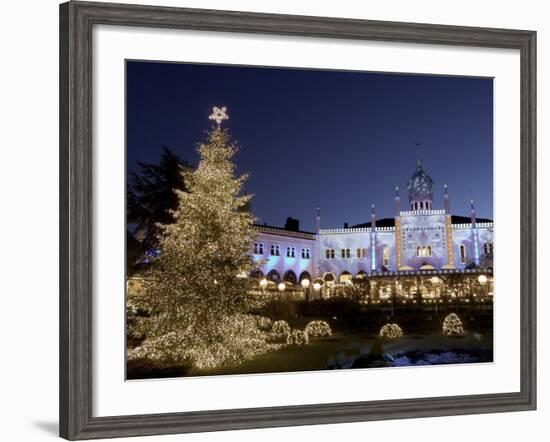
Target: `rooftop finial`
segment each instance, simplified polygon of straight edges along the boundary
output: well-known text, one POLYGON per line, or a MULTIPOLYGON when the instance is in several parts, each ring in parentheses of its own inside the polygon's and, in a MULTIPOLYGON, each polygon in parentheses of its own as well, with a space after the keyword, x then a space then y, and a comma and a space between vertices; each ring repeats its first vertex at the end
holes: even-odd
POLYGON ((421 144, 418 140, 416 143, 417 165, 418 169, 419 168, 421 167, 420 156, 420 144, 421 144))

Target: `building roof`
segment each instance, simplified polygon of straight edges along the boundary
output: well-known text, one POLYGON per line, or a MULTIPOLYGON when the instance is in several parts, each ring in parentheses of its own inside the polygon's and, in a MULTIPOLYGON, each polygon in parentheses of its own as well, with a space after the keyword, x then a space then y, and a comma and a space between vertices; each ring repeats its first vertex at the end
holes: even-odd
POLYGON ((292 230, 286 229, 282 227, 271 226, 266 224, 254 224, 253 227, 257 230, 264 233, 281 235, 286 236, 295 237, 299 237, 307 239, 314 239, 315 233, 299 230, 292 230))
MULTIPOLYGON (((376 221, 376 227, 395 227, 395 218, 383 218, 376 221)), ((471 222, 471 218, 468 216, 451 215, 451 224, 465 224, 471 222)), ((371 228, 371 222, 370 222, 349 226, 352 228, 371 228)), ((482 218, 476 218, 476 222, 481 223, 492 223, 493 221, 492 219, 482 218)))

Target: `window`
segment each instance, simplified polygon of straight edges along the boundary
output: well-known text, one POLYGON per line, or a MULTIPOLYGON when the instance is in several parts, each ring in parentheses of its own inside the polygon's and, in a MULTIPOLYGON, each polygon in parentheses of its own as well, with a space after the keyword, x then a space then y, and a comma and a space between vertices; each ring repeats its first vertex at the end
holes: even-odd
POLYGON ((341 249, 341 258, 346 259, 351 257, 350 249, 341 249))
POLYGON ((309 248, 304 248, 302 249, 301 250, 301 255, 302 259, 310 259, 311 255, 310 253, 311 253, 309 248))
POLYGON ((366 256, 366 249, 364 248, 358 248, 357 251, 357 258, 364 259, 366 256))
POLYGON ((384 248, 383 251, 383 266, 387 267, 389 264, 389 252, 388 248, 384 248))
POLYGON ((276 244, 272 244, 271 246, 271 250, 270 251, 272 256, 280 256, 280 246, 276 244))
POLYGON ((296 251, 295 247, 287 247, 287 249, 286 256, 289 257, 293 258, 295 257, 295 253, 296 251))
POLYGON ((431 257, 432 255, 432 250, 431 246, 428 246, 427 249, 427 256, 431 257))
POLYGON ((254 243, 254 254, 263 254, 264 252, 264 244, 262 243, 254 243))
POLYGON ((466 261, 466 252, 465 245, 463 244, 461 245, 460 246, 460 261, 461 263, 465 263, 466 261))
POLYGON ((420 209, 423 210, 424 208, 424 203, 422 202, 420 202, 420 209))
POLYGON ((419 257, 421 256, 421 248, 419 245, 417 248, 416 256, 419 257))
POLYGON ((326 257, 326 259, 334 259, 335 257, 335 250, 333 249, 326 249, 325 253, 326 257))
POLYGON ((493 253, 493 243, 485 243, 484 246, 484 251, 485 255, 492 255, 493 253))

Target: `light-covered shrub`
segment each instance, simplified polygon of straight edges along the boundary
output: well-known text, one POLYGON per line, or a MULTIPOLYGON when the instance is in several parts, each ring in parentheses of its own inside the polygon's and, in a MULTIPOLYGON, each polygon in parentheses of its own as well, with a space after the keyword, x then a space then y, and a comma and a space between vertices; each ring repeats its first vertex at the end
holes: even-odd
POLYGON ((286 339, 288 335, 289 335, 291 331, 290 327, 286 321, 283 320, 279 320, 274 322, 271 328, 270 335, 273 338, 282 338, 286 339))
POLYGON ((269 331, 271 330, 273 325, 273 321, 269 318, 264 316, 256 316, 256 323, 259 329, 265 331, 269 331))
POLYGON ((391 339, 395 339, 403 336, 403 332, 401 328, 397 324, 393 323, 390 323, 386 324, 381 328, 379 333, 380 337, 391 339))
POLYGON ((312 321, 308 323, 304 330, 308 336, 314 337, 331 336, 332 332, 330 327, 328 323, 320 320, 315 320, 317 321, 312 321))
POLYGON ((309 343, 309 339, 308 334, 304 331, 298 329, 294 329, 288 334, 287 339, 287 344, 300 345, 305 345, 309 343))
POLYGON ((459 317, 455 313, 451 313, 445 317, 443 324, 443 334, 446 336, 460 336, 464 334, 464 330, 463 327, 462 322, 459 317))
POLYGON ((128 360, 147 359, 154 361, 185 363, 200 369, 217 367, 238 364, 259 355, 281 348, 282 344, 268 343, 268 334, 258 328, 255 316, 239 314, 225 317, 212 326, 207 335, 196 334, 192 328, 176 332, 170 332, 155 338, 144 340, 141 345, 128 351, 128 360))

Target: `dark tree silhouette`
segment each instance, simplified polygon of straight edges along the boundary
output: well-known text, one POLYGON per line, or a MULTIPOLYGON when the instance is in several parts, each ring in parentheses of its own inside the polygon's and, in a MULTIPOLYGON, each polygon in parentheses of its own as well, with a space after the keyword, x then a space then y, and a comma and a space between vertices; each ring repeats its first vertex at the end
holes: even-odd
POLYGON ((140 241, 142 246, 142 253, 158 246, 158 224, 170 224, 174 222, 171 211, 178 207, 178 197, 175 190, 187 191, 181 170, 191 170, 190 165, 175 154, 167 147, 163 145, 163 151, 161 155, 159 164, 151 164, 137 161, 137 171, 130 171, 129 176, 127 194, 127 222, 130 231, 134 231, 134 237, 140 241))

